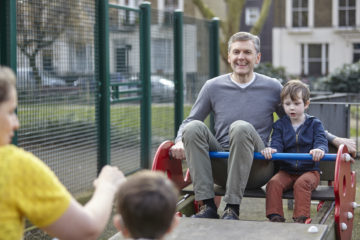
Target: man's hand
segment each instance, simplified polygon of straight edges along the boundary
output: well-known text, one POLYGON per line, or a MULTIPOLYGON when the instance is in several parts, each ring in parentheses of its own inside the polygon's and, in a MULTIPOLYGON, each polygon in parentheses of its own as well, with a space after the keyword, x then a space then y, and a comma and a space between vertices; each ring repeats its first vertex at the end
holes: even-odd
POLYGON ((339 137, 335 137, 332 142, 337 148, 342 144, 345 144, 347 147, 350 154, 354 157, 356 157, 356 144, 354 139, 344 138, 339 137))
POLYGON ((272 157, 272 153, 278 152, 276 151, 278 150, 268 147, 266 148, 262 150, 261 149, 261 153, 265 158, 266 159, 271 159, 272 157))
POLYGON ((323 157, 325 153, 322 149, 313 149, 308 152, 312 155, 313 159, 313 161, 317 162, 321 160, 323 157))
POLYGON ((180 160, 185 159, 185 153, 184 146, 182 141, 178 141, 177 143, 170 148, 170 154, 171 154, 173 158, 180 160))

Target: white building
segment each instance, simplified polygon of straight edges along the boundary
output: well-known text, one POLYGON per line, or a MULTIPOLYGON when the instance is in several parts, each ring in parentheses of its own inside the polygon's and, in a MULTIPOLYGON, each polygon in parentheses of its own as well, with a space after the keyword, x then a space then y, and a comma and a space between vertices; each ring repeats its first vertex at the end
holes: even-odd
POLYGON ((322 76, 327 74, 346 63, 357 62, 360 58, 360 0, 275 0, 274 13, 273 41, 273 66, 284 66, 289 74, 305 77, 312 76, 322 76))

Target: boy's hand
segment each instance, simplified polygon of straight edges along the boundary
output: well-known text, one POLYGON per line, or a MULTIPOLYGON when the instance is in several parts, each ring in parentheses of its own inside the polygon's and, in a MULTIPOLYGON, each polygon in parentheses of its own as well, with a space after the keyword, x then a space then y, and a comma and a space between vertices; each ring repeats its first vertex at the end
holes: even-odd
POLYGON ((261 153, 265 158, 266 159, 271 159, 272 157, 272 153, 278 152, 276 151, 278 150, 268 147, 266 148, 262 150, 261 149, 261 153))
POLYGON ((313 157, 313 161, 317 161, 316 162, 320 161, 323 157, 325 153, 324 152, 322 149, 313 149, 309 152, 313 157))

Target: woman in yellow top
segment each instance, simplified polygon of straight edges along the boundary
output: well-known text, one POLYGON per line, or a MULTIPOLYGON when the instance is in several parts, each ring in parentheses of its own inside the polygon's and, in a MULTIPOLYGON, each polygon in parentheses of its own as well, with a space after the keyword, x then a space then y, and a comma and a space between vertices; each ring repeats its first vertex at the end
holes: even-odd
POLYGON ((50 169, 34 155, 10 144, 15 131, 19 128, 19 122, 15 110, 17 106, 17 95, 15 85, 15 76, 10 68, 0 66, 0 240, 18 240, 22 239, 24 228, 24 219, 28 218, 32 223, 53 236, 62 239, 96 239, 103 230, 109 218, 115 193, 125 178, 121 171, 115 167, 105 166, 98 177, 94 182, 95 190, 93 197, 85 206, 80 205, 70 194, 50 169))

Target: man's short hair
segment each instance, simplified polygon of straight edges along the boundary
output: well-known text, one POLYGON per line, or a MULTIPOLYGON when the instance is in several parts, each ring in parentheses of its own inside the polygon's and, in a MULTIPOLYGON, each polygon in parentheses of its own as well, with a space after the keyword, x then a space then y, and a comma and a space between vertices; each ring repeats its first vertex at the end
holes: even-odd
POLYGON ((295 101, 296 100, 298 99, 298 93, 301 92, 302 94, 302 99, 305 105, 310 98, 310 91, 307 85, 301 81, 299 80, 289 80, 284 86, 281 92, 280 98, 281 97, 282 104, 285 98, 285 97, 290 96, 291 100, 295 101))
POLYGON ((170 227, 172 223, 176 209, 176 205, 178 198, 178 191, 172 182, 161 172, 156 172, 147 170, 143 170, 130 176, 126 182, 120 187, 117 197, 117 210, 121 217, 124 225, 129 231, 133 239, 140 238, 158 239, 163 237, 170 227))
POLYGON ((15 87, 16 77, 14 73, 11 68, 3 66, 0 66, 0 103, 1 103, 8 100, 9 95, 10 87, 15 87))
POLYGON ((257 53, 260 53, 260 41, 259 37, 250 33, 246 32, 238 32, 231 36, 228 42, 228 54, 229 52, 230 54, 231 44, 238 41, 246 41, 250 40, 253 42, 257 53))

